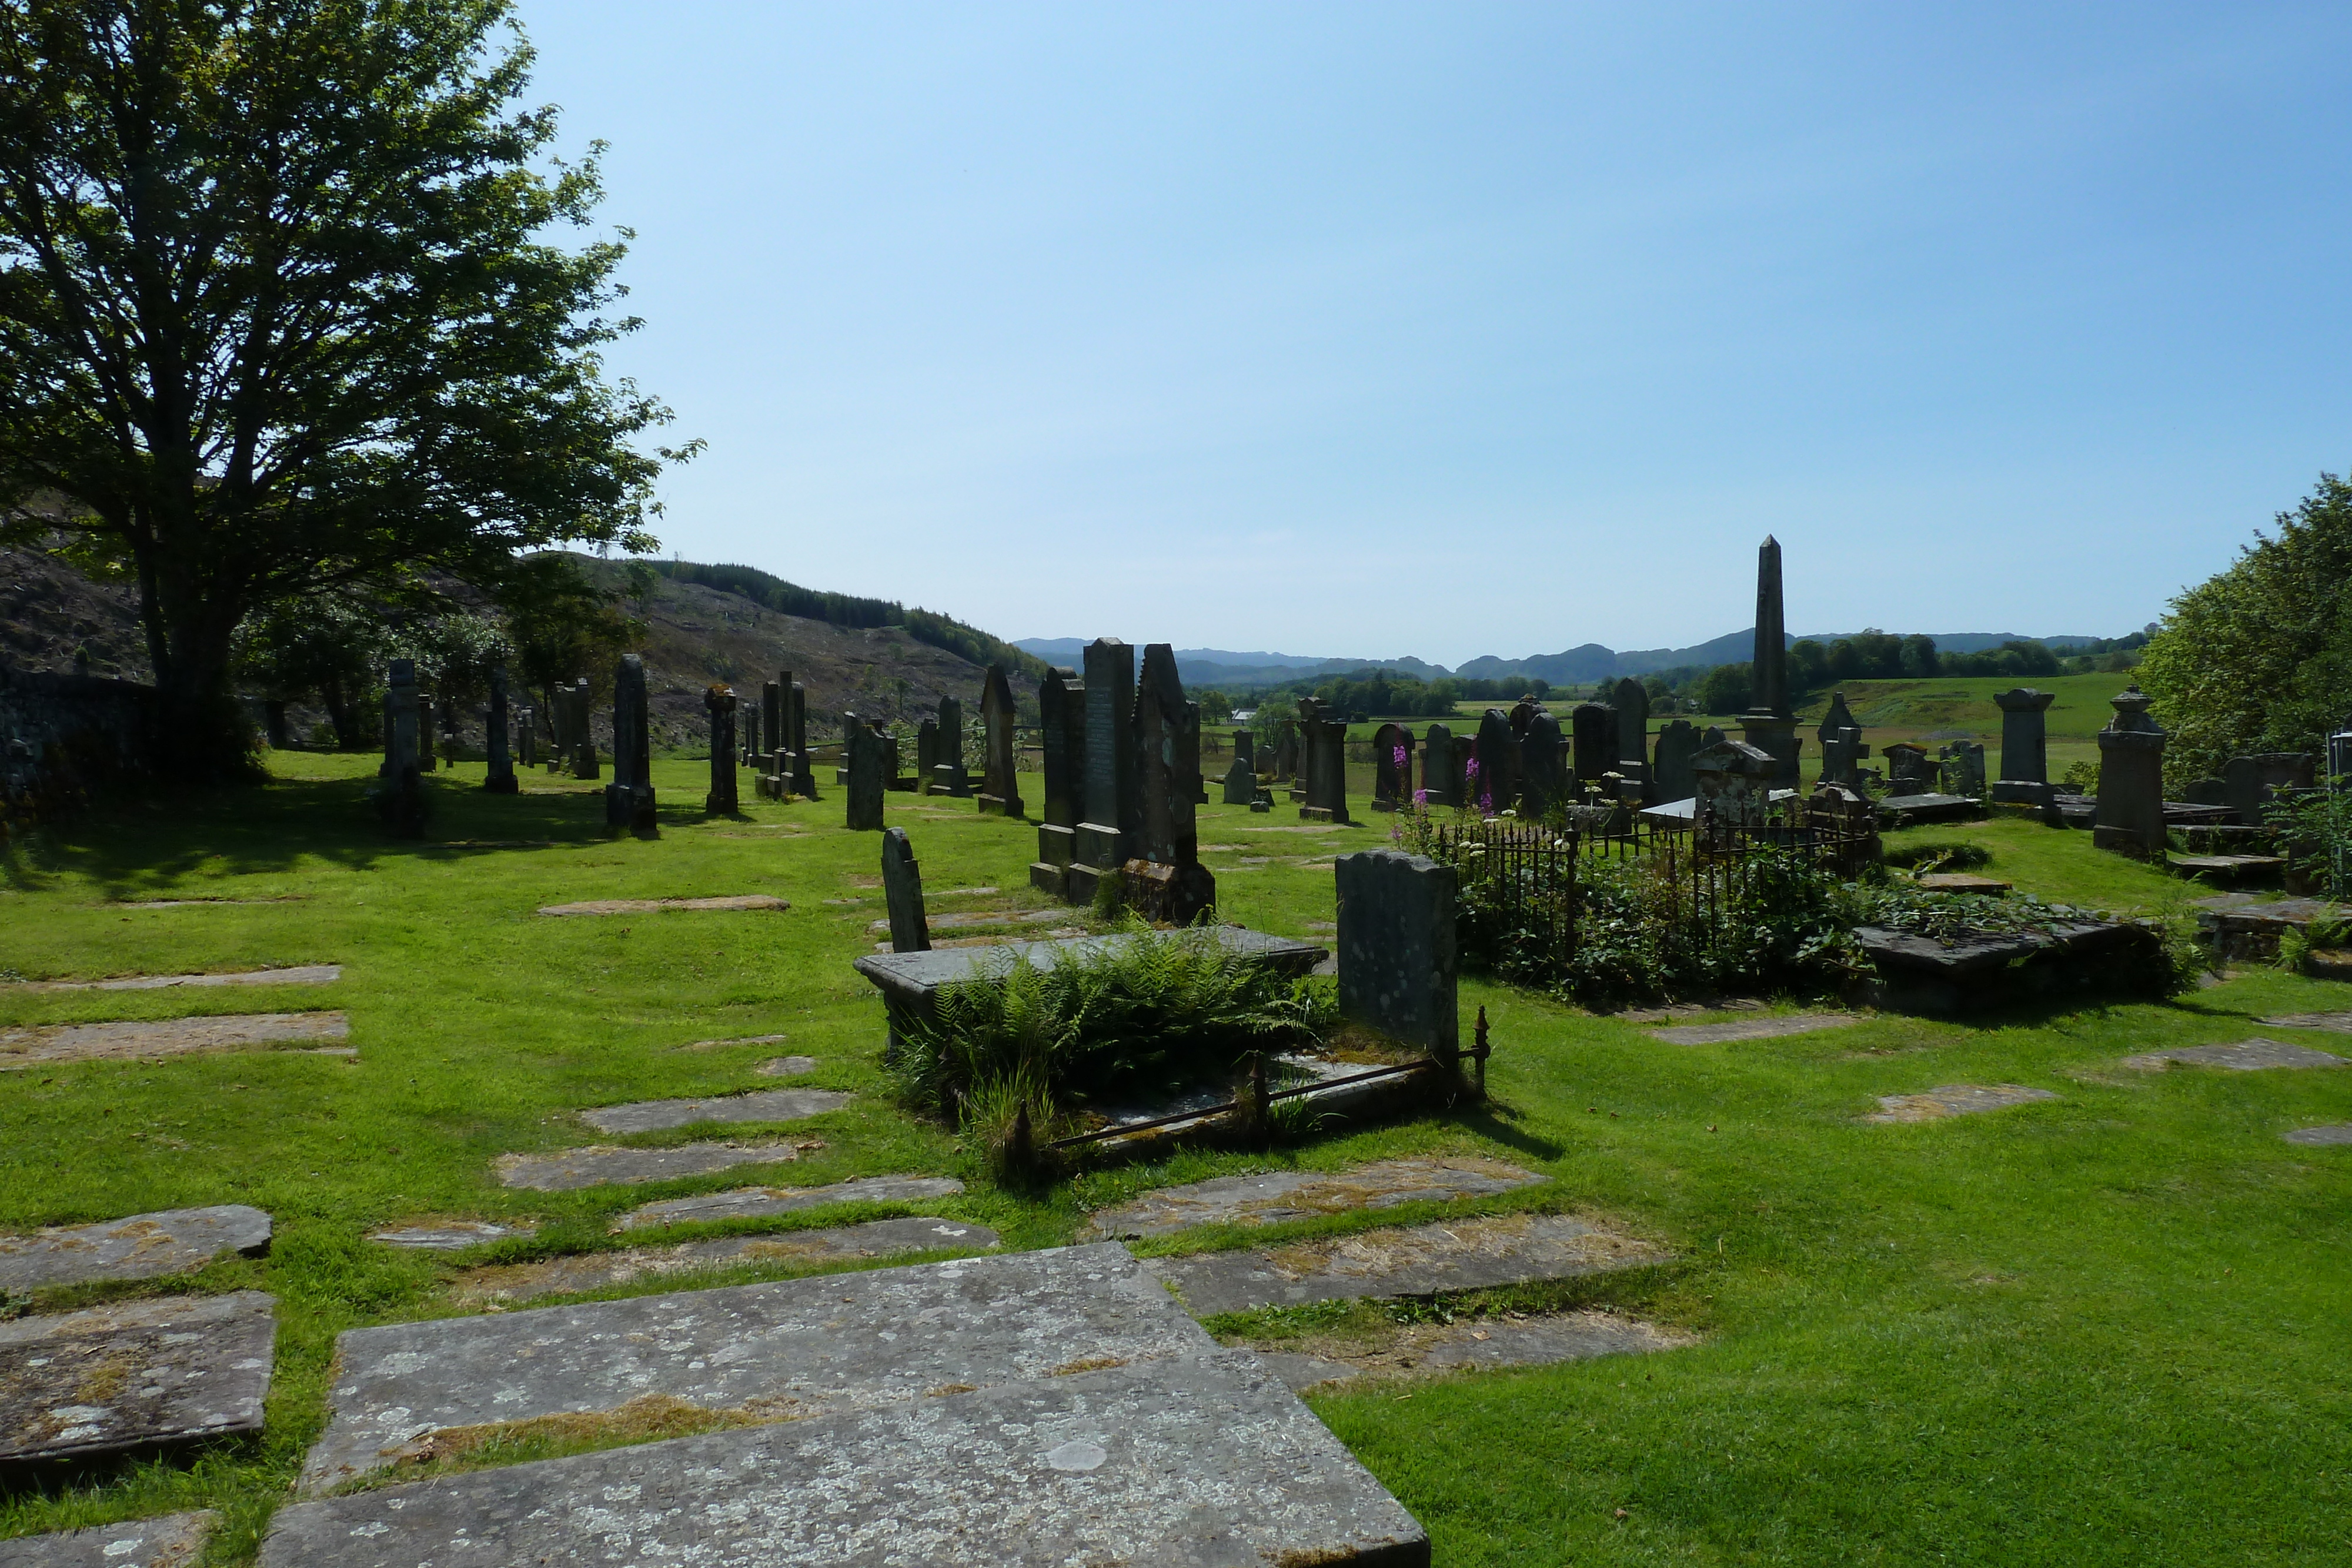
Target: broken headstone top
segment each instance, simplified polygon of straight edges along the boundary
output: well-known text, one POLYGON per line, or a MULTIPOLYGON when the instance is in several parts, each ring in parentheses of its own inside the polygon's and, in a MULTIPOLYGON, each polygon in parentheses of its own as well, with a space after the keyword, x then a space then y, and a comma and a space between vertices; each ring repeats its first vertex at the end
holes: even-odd
POLYGON ((45 1229, 32 1236, 0 1237, 0 1291, 18 1291, 94 1281, 149 1279, 194 1270, 228 1250, 253 1257, 268 1252, 271 1238, 271 1217, 246 1205, 228 1205, 144 1214, 98 1224, 45 1229))
POLYGON ((1097 1211, 1088 1220, 1085 1234, 1104 1238, 1135 1239, 1162 1235, 1207 1224, 1266 1225, 1319 1215, 1496 1195, 1548 1178, 1498 1161, 1468 1155, 1386 1160, 1340 1172, 1278 1171, 1225 1177, 1147 1193, 1125 1204, 1097 1211))

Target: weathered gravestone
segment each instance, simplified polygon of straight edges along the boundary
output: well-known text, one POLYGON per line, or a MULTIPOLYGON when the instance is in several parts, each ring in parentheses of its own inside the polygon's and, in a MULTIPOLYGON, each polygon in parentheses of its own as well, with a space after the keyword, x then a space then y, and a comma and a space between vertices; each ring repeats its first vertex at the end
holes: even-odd
POLYGON ((1276 725, 1274 737, 1272 782, 1276 784, 1289 784, 1297 779, 1298 765, 1298 745, 1297 730, 1292 721, 1283 720, 1276 725))
POLYGON ((0 1323, 0 1464, 72 1458, 217 1438, 260 1430, 272 1368, 275 1298, 258 1291, 129 1301, 64 1313, 25 1316, 0 1323))
POLYGON ((591 724, 591 694, 589 680, 583 676, 577 679, 571 689, 572 711, 572 748, 571 758, 573 778, 591 781, 602 776, 591 724))
POLYGON ((1788 688, 1781 554, 1777 540, 1769 535, 1759 548, 1757 619, 1754 638, 1750 711, 1741 716, 1742 740, 1773 758, 1772 787, 1795 789, 1800 781, 1800 745, 1788 688))
POLYGON ((1574 778, 1580 783, 1599 780, 1605 773, 1617 770, 1619 744, 1616 710, 1605 704, 1589 701, 1575 705, 1570 713, 1574 778))
POLYGON ((761 684, 761 724, 764 744, 757 755, 758 778, 755 790, 763 799, 781 800, 790 792, 789 768, 785 753, 785 686, 783 681, 768 681, 761 684))
POLYGON ((1910 796, 1937 792, 1940 782, 1938 771, 1931 762, 1926 747, 1911 742, 1895 742, 1884 747, 1881 753, 1888 767, 1890 790, 1896 796, 1910 796))
POLYGON ((256 1258, 268 1253, 273 1226, 269 1214, 244 1205, 230 1205, 148 1213, 95 1224, 46 1229, 31 1236, 0 1236, 0 1292, 20 1294, 41 1289, 98 1281, 145 1280, 194 1271, 226 1252, 256 1258))
POLYGON ((1413 737, 1402 727, 1390 722, 1380 727, 1373 737, 1374 786, 1371 806, 1377 811, 1395 811, 1412 793, 1413 737))
POLYGON ((1496 815, 1510 808, 1517 796, 1517 741, 1510 734, 1507 714, 1497 708, 1487 708, 1481 719, 1474 745, 1474 754, 1465 770, 1470 804, 1485 815, 1496 815))
POLYGON ((1938 753, 1942 765, 1942 786, 1947 792, 1972 800, 1983 800, 1986 787, 1986 773, 1983 746, 1975 742, 1961 740, 1945 746, 1938 753))
POLYGON ((211 1510, 147 1518, 45 1535, 16 1538, 0 1543, 0 1568, 194 1568, 219 1517, 211 1510))
POLYGON ((1199 742, 1197 707, 1185 700, 1171 643, 1148 644, 1131 722, 1132 771, 1139 797, 1138 832, 1129 842, 1129 857, 1122 867, 1128 903, 1150 919, 1187 926, 1215 904, 1215 877, 1199 862, 1195 809, 1199 791, 1199 742))
POLYGON ((1025 805, 1019 793, 1016 768, 1015 704, 1002 664, 992 664, 987 670, 982 701, 983 734, 983 781, 978 803, 979 811, 1018 819, 1025 816, 1025 805))
POLYGON ((1700 736, 1686 719, 1676 718, 1661 728, 1655 744, 1652 775, 1654 789, 1660 802, 1675 802, 1695 799, 1696 789, 1694 760, 1700 748, 1700 736))
POLYGON ((484 788, 488 792, 510 794, 520 792, 509 741, 509 721, 506 668, 496 664, 490 672, 490 704, 486 724, 487 776, 484 788))
POLYGON ((843 747, 846 767, 846 827, 853 831, 882 831, 886 770, 888 765, 885 738, 876 727, 855 714, 845 712, 842 717, 843 747))
POLYGON ((968 799, 971 792, 964 763, 964 725, 961 701, 953 696, 942 696, 939 705, 938 756, 932 769, 932 793, 968 799))
POLYGON ((1339 1002, 1341 1011, 1453 1067, 1459 1053, 1454 870, 1429 859, 1391 849, 1346 854, 1335 861, 1339 1002))
POLYGON ((2096 736, 2101 752, 2100 777, 2094 829, 2094 843, 2097 847, 2142 857, 2162 856, 2167 845, 2161 770, 2163 752, 2168 737, 2147 712, 2154 700, 2134 685, 2110 700, 2116 717, 2096 736))
POLYGON ((1824 747, 1848 729, 1859 729, 1860 726, 1847 705, 1843 690, 1833 693, 1823 717, 1816 732, 1818 741, 1824 747))
POLYGON ((1232 734, 1234 758, 1223 779, 1223 804, 1249 806, 1255 802, 1257 789, 1255 758, 1255 734, 1248 729, 1236 729, 1232 734))
POLYGON ((1518 809, 1521 818, 1540 821, 1556 807, 1570 803, 1570 788, 1563 740, 1558 720, 1547 709, 1537 710, 1520 743, 1520 789, 1518 809))
POLYGON ((1778 760, 1760 747, 1741 741, 1727 741, 1702 750, 1692 759, 1695 777, 1695 827, 1700 837, 1711 842, 1727 844, 1764 823, 1778 760))
POLYGON ((1822 748, 1822 777, 1849 789, 1862 789, 1862 760, 1869 755, 1869 747, 1861 740, 1862 731, 1855 727, 1843 727, 1831 731, 1821 742, 1822 748))
POLYGON ((1610 700, 1616 712, 1619 758, 1615 769, 1643 787, 1643 801, 1653 804, 1659 799, 1651 778, 1648 744, 1649 700, 1645 686, 1638 678, 1628 676, 1615 683, 1610 700))
POLYGON ((1465 803, 1464 775, 1467 748, 1465 742, 1458 741, 1447 725, 1433 723, 1425 733, 1423 752, 1422 795, 1427 804, 1458 808, 1465 803))
POLYGON ((396 836, 421 839, 424 831, 425 803, 419 776, 418 753, 420 721, 413 661, 391 661, 384 703, 386 751, 378 774, 383 781, 375 797, 379 814, 396 836))
POLYGON ((606 825, 646 835, 656 831, 655 797, 650 781, 649 733, 646 685, 642 657, 635 653, 622 655, 615 672, 614 718, 614 779, 605 791, 606 825))
POLYGON ((1302 743, 1302 769, 1307 793, 1299 812, 1302 819, 1344 824, 1352 821, 1347 806, 1345 768, 1345 722, 1324 716, 1323 706, 1316 698, 1304 698, 1299 704, 1302 743))
POLYGON ((1136 692, 1133 647, 1118 639, 1101 638, 1088 643, 1084 653, 1085 753, 1080 819, 1076 831, 1066 895, 1072 902, 1090 903, 1104 877, 1118 878, 1139 826, 1131 729, 1136 692))
POLYGON ((884 831, 881 853, 881 873, 886 894, 892 951, 900 953, 928 951, 930 947, 919 867, 904 828, 891 827, 884 831))
MULTIPOLYGON (((782 710, 785 727, 784 745, 791 759, 791 792, 804 800, 814 801, 819 799, 815 780, 815 768, 807 737, 807 711, 805 685, 788 679, 783 682, 782 710)), ((894 754, 891 772, 895 779, 897 767, 894 754)))
POLYGON ((2242 823, 2252 826, 2266 826, 2265 811, 2282 790, 2313 788, 2316 773, 2316 758, 2310 753, 2253 755, 2229 758, 2223 770, 2224 801, 2242 823))
POLYGON ((730 815, 739 811, 738 770, 735 738, 738 697, 730 686, 714 684, 706 689, 705 703, 709 716, 711 783, 705 808, 707 815, 730 815))
POLYGON ((525 768, 539 767, 538 732, 539 717, 536 705, 526 704, 519 706, 516 724, 517 744, 517 765, 525 768))
POLYGON ((772 683, 762 683, 758 701, 741 708, 739 713, 740 764, 758 771, 764 754, 762 737, 765 733, 768 715, 774 704, 768 691, 772 683))
POLYGON ((1032 885, 1058 898, 1066 894, 1067 869, 1073 858, 1085 753, 1085 690, 1071 669, 1055 666, 1048 669, 1039 686, 1043 754, 1043 801, 1038 836, 1038 858, 1031 866, 1032 885))
POLYGON ((2046 712, 2056 694, 2020 687, 1995 694, 1993 699, 2003 714, 2000 777, 1992 786, 1992 800, 2048 807, 2055 791, 2048 779, 2046 745, 2046 712))
POLYGON ((935 792, 938 764, 940 760, 940 730, 936 715, 925 715, 918 722, 916 735, 916 792, 927 796, 935 792))

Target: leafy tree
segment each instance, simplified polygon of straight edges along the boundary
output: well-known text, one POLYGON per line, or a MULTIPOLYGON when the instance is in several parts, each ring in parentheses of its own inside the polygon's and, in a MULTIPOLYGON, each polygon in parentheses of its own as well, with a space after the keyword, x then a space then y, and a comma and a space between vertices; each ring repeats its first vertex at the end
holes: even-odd
POLYGON ((590 678, 592 695, 609 694, 613 670, 620 654, 640 647, 646 628, 621 612, 619 591, 604 590, 587 579, 573 558, 559 552, 544 552, 512 562, 498 580, 496 592, 505 614, 507 642, 513 658, 510 673, 542 694, 551 714, 551 688, 583 676, 590 678))
POLYGON ((2219 774, 2231 756, 2262 752, 2318 750, 2322 737, 2352 716, 2352 484, 2326 474, 2294 511, 2278 514, 2274 536, 2258 536, 2228 569, 2175 598, 2167 620, 2146 644, 2138 669, 2140 685, 2158 698, 2156 713, 2173 736, 2165 756, 2170 782, 2219 774))
POLYGON ((1700 680, 1694 694, 1705 713, 1711 715, 1734 715, 1745 712, 1750 700, 1753 670, 1748 663, 1720 664, 1708 671, 1700 680))
MULTIPOLYGON (((253 610, 374 585, 425 565, 479 581, 520 550, 570 538, 644 550, 657 461, 631 444, 668 411, 603 373, 598 350, 636 323, 610 318, 622 246, 608 239, 569 251, 541 237, 555 225, 585 225, 601 193, 596 163, 546 164, 555 112, 518 108, 532 56, 498 0, 0 0, 0 497, 64 496, 76 563, 133 575, 165 721, 161 741, 180 768, 230 771, 244 756, 228 684, 235 630, 253 610)), ((0 533, 47 525, 19 499, 0 516, 0 533)))
POLYGON ((247 618, 237 630, 236 660, 240 673, 278 697, 293 699, 315 694, 328 712, 339 749, 361 749, 379 738, 379 727, 362 707, 369 695, 380 685, 386 635, 382 615, 375 607, 338 595, 298 604, 281 603, 247 618))

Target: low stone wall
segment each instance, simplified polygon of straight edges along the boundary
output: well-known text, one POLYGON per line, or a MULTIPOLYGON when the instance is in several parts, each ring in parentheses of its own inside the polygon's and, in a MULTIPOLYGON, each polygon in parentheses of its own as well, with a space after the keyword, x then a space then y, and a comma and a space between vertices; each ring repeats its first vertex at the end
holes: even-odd
POLYGON ((95 788, 145 771, 154 698, 152 688, 128 682, 61 673, 20 671, 0 664, 0 831, 69 810, 86 800, 95 788))

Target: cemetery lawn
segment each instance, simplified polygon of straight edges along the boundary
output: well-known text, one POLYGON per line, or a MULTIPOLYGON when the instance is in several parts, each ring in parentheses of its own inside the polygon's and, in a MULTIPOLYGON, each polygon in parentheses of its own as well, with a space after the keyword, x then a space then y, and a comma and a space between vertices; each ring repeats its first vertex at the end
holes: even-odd
MULTIPOLYGON (((1309 1404, 1431 1531, 1441 1563, 2300 1563, 2352 1557, 2351 1149, 2288 1145, 2284 1130, 2352 1119, 2352 1071, 2123 1070, 2125 1054, 2267 1034, 2352 1055, 2352 1039, 2257 1025, 2265 1015, 2352 1007, 2346 987, 2258 969, 2172 1003, 2018 1011, 1963 1025, 1886 1016, 1815 1034, 1691 1048, 1499 986, 1465 985, 1494 1026, 1491 1105, 1324 1138, 1268 1155, 1198 1149, 1155 1166, 1099 1168, 1034 1197, 994 1192, 950 1136, 895 1109, 879 1069, 881 1008, 850 967, 881 915, 877 836, 843 831, 841 795, 703 821, 706 763, 659 761, 660 841, 608 838, 594 785, 529 774, 520 799, 482 795, 478 763, 429 779, 437 812, 423 845, 381 838, 361 799, 373 759, 279 753, 267 789, 102 810, 7 844, 0 868, 0 980, 343 964, 343 979, 320 988, 41 992, 0 986, 0 1026, 342 1008, 355 1060, 283 1050, 0 1071, 0 1229, 240 1201, 276 1217, 274 1251, 173 1283, 50 1293, 37 1309, 161 1289, 269 1289, 281 1322, 267 1434, 171 1459, 0 1473, 0 1537, 202 1505, 226 1516, 212 1563, 247 1563, 321 1423, 333 1336, 346 1327, 443 1314, 451 1260, 372 1244, 368 1229, 410 1218, 536 1218, 546 1229, 463 1261, 607 1246, 610 1219, 643 1200, 755 1184, 809 1186, 884 1172, 963 1176, 962 1197, 798 1214, 769 1229, 920 1211, 980 1221, 1019 1248, 1068 1241, 1087 1209, 1152 1186, 1291 1161, 1324 1169, 1423 1150, 1490 1154, 1554 1178, 1477 1207, 1570 1210, 1672 1248, 1670 1265, 1495 1302, 1608 1304, 1699 1336, 1683 1350, 1317 1394, 1309 1404), (779 1085, 855 1091, 841 1111, 725 1135, 808 1144, 793 1161, 645 1186, 531 1194, 496 1184, 495 1155, 590 1145, 695 1142, 694 1130, 609 1138, 575 1120, 583 1107, 779 1085), (1878 1097, 1957 1083, 2041 1087, 2058 1100, 1918 1125, 1864 1124, 1878 1097), (535 909, 572 899, 777 894, 790 911, 547 918, 535 909), (789 1053, 818 1060, 807 1078, 761 1078, 756 1064, 789 1053), (142 899, 251 900, 130 908, 142 899)), ((1389 842, 1385 818, 1333 829, 1213 804, 1199 827, 1228 918, 1283 935, 1328 938, 1332 854, 1389 842)), ((1034 831, 946 800, 891 795, 887 819, 912 835, 934 913, 1035 903, 1024 886, 1034 831)), ((1907 834, 1986 842, 1994 873, 2053 900, 2152 910, 2189 887, 2092 850, 2087 834, 2005 820, 1907 834)), ((1229 1339, 1334 1332, 1383 1308, 1216 1320, 1229 1339)), ((1410 1208, 1221 1237, 1229 1243, 1437 1216, 1410 1208)))

